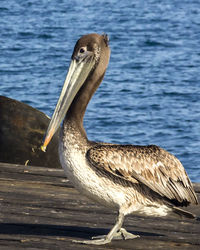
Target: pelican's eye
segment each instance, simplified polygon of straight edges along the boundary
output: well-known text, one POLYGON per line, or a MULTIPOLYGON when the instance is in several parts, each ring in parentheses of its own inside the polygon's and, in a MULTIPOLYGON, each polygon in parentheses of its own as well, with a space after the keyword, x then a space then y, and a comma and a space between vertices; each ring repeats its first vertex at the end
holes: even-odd
POLYGON ((75 58, 77 61, 81 61, 85 60, 90 59, 91 52, 87 50, 87 46, 85 46, 78 49, 78 51, 77 56, 76 54, 75 58))
POLYGON ((87 47, 85 46, 86 47, 82 47, 78 50, 78 54, 77 55, 79 59, 84 58, 87 56, 87 47))
POLYGON ((86 50, 86 48, 85 47, 81 47, 79 51, 81 54, 85 52, 86 50))

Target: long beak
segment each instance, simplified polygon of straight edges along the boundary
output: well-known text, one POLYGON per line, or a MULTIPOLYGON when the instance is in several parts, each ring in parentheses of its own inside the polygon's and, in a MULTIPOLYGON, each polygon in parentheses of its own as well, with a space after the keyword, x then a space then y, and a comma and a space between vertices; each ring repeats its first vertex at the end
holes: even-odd
POLYGON ((53 136, 59 127, 67 112, 74 98, 88 76, 94 65, 94 62, 93 57, 91 52, 87 52, 87 55, 81 58, 78 58, 72 59, 71 63, 69 67, 68 73, 65 81, 58 101, 54 112, 46 133, 45 139, 43 144, 41 147, 42 151, 46 152, 46 148, 50 141, 53 136))

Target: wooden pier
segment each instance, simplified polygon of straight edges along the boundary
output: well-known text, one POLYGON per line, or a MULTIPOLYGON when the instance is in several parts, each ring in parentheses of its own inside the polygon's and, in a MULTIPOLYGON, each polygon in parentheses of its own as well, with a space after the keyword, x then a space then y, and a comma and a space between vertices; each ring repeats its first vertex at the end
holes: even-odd
MULTIPOLYGON (((88 239, 95 235, 107 234, 109 229, 113 226, 116 214, 109 210, 96 204, 79 194, 65 177, 63 170, 57 169, 17 165, 4 163, 0 163, 0 250, 9 249, 9 250, 24 249, 32 250, 35 249, 94 249, 178 249, 200 249, 200 221, 187 219, 171 218, 156 218, 130 215, 126 217, 124 225, 126 229, 142 237, 133 240, 123 241, 116 241, 104 246, 94 246, 77 244, 71 241, 81 239, 88 239)), ((187 209, 200 217, 200 206, 192 206, 187 209)), ((200 184, 194 184, 194 186, 200 201, 200 184)))

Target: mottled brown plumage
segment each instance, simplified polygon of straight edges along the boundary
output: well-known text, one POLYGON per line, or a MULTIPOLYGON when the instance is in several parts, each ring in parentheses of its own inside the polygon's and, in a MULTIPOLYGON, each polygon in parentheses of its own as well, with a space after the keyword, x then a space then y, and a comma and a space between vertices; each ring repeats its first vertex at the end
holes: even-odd
POLYGON ((95 167, 103 170, 133 183, 139 182, 145 185, 162 196, 168 198, 175 206, 182 206, 190 204, 198 204, 197 197, 194 191, 191 183, 182 165, 178 159, 160 147, 154 145, 144 146, 122 145, 98 145, 88 150, 87 155, 89 162, 95 167))

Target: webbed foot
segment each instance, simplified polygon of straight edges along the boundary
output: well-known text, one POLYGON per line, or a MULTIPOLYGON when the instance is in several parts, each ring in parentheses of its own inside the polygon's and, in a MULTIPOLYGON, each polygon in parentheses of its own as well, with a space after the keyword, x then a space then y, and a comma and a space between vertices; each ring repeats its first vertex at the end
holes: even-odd
POLYGON ((73 240, 73 242, 83 244, 88 244, 99 245, 103 245, 111 242, 111 240, 110 240, 105 237, 98 236, 100 237, 96 239, 91 238, 93 239, 91 240, 82 240, 84 241, 78 240, 73 240))
MULTIPOLYGON (((96 236, 92 237, 92 240, 82 240, 84 241, 74 240, 73 242, 84 244, 88 244, 101 245, 106 244, 111 242, 111 239, 108 239, 107 235, 98 235, 100 236, 96 236)), ((123 240, 134 239, 140 237, 139 235, 135 235, 126 231, 126 229, 122 228, 120 228, 119 231, 118 231, 113 235, 112 239, 115 240, 123 240)))

